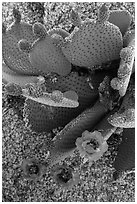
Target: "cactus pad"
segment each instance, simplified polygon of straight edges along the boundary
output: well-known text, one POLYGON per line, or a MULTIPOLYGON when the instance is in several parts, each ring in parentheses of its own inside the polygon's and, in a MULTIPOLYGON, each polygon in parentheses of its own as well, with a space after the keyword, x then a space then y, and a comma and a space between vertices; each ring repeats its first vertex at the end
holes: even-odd
POLYGON ((130 170, 135 167, 135 130, 134 128, 130 128, 128 129, 124 129, 122 135, 122 140, 121 144, 120 144, 118 149, 118 153, 115 160, 113 164, 113 167, 117 170, 115 171, 119 174, 124 171, 126 170, 130 170))
POLYGON ((63 77, 59 76, 56 78, 47 80, 45 85, 47 89, 48 92, 52 92, 54 90, 58 90, 62 92, 65 92, 71 90, 76 92, 78 96, 79 106, 76 108, 71 109, 71 108, 56 107, 52 107, 44 105, 40 105, 40 104, 34 101, 30 100, 26 100, 26 104, 24 110, 24 117, 27 119, 28 123, 26 124, 31 125, 32 130, 37 132, 48 131, 49 131, 59 126, 63 126, 67 124, 68 122, 79 114, 87 107, 94 104, 94 103, 98 96, 98 87, 100 83, 103 79, 105 73, 100 73, 91 78, 91 81, 93 88, 92 90, 86 80, 86 77, 82 76, 80 76, 76 73, 72 72, 69 76, 63 77), (52 115, 53 119, 51 120, 48 115, 52 115))
POLYGON ((117 28, 118 26, 121 32, 123 36, 124 35, 128 29, 130 25, 132 18, 131 14, 126 10, 114 10, 110 12, 110 15, 108 21, 113 24, 117 26, 117 28))
MULTIPOLYGON (((44 74, 51 73, 56 73, 60 75, 64 76, 69 74, 71 70, 71 66, 70 62, 66 59, 62 52, 60 47, 54 44, 54 36, 52 36, 56 34, 51 35, 47 34, 46 28, 42 24, 38 23, 35 23, 33 26, 33 31, 35 35, 36 35, 38 39, 35 41, 33 43, 29 53, 29 59, 32 65, 33 66, 37 69, 44 74)), ((21 48, 23 46, 20 46, 20 50, 21 48)), ((23 44, 22 42, 21 45, 23 44)))
POLYGON ((112 88, 118 90, 120 95, 120 96, 124 96, 126 92, 130 79, 132 73, 134 68, 135 52, 135 33, 133 32, 129 32, 125 37, 125 45, 127 45, 126 47, 121 50, 120 55, 121 59, 120 64, 118 71, 118 77, 113 78, 111 82, 111 84, 112 88))
POLYGON ((111 125, 112 124, 114 126, 124 128, 134 128, 135 126, 135 86, 134 82, 135 84, 133 77, 132 80, 131 79, 130 84, 126 93, 126 94, 123 99, 122 104, 119 110, 113 115, 108 119, 111 125))
MULTIPOLYGON (((34 68, 29 61, 28 54, 23 52, 19 50, 18 45, 18 41, 22 39, 26 39, 27 40, 31 43, 35 40, 36 40, 36 38, 33 34, 32 30, 32 26, 30 24, 23 22, 22 22, 19 20, 15 19, 14 23, 3 33, 2 38, 2 53, 5 64, 12 70, 20 74, 31 75, 35 75, 39 74, 39 71, 34 68)), ((16 19, 17 17, 19 13, 14 11, 14 15, 16 12, 16 19)))
POLYGON ((112 60, 119 59, 119 54, 121 49, 123 45, 122 35, 118 27, 110 23, 105 19, 109 18, 107 16, 107 10, 105 6, 102 6, 104 7, 100 9, 100 13, 97 20, 90 20, 83 22, 79 28, 75 27, 74 31, 66 38, 65 37, 66 43, 63 45, 62 50, 67 59, 73 64, 79 66, 88 67, 89 69, 93 69, 93 66, 102 64, 112 60))

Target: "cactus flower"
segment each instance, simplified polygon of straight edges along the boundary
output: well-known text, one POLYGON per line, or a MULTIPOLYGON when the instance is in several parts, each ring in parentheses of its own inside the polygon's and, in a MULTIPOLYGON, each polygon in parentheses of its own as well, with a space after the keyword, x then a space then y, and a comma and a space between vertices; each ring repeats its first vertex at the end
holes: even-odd
POLYGON ((59 165, 55 166, 52 170, 53 178, 56 183, 64 189, 69 189, 73 187, 74 185, 78 184, 78 183, 80 179, 78 172, 75 172, 71 167, 64 165, 59 165))
POLYGON ((91 165, 93 161, 98 161, 96 160, 100 159, 104 152, 106 152, 108 148, 107 142, 103 139, 103 137, 99 131, 90 132, 86 130, 86 131, 83 132, 82 137, 77 138, 76 143, 77 149, 79 150, 80 154, 80 156, 84 158, 84 163, 89 160, 89 162, 91 165))
POLYGON ((42 177, 44 169, 45 169, 44 165, 40 164, 39 163, 39 162, 34 159, 27 159, 23 161, 22 165, 22 169, 24 173, 24 177, 30 180, 36 180, 42 177))

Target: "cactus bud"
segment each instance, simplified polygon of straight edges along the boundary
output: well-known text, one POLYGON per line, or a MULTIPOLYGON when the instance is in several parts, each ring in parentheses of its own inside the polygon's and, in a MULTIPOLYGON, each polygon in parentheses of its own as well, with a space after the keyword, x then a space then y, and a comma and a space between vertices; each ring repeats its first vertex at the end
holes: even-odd
POLYGON ((15 19, 16 24, 17 23, 20 23, 21 19, 21 14, 18 9, 17 10, 14 6, 13 11, 13 15, 15 19))
POLYGON ((34 24, 32 28, 33 29, 33 33, 39 38, 46 38, 44 37, 48 34, 47 33, 45 26, 42 24, 37 22, 37 23, 34 24))
POLYGON ((18 44, 20 50, 26 53, 29 53, 31 49, 31 45, 27 40, 23 39, 19 41, 18 44))
POLYGON ((71 17, 71 21, 74 26, 80 27, 81 25, 81 19, 77 11, 73 9, 72 10, 70 16, 71 17))
POLYGON ((108 20, 109 16, 109 11, 108 7, 104 4, 100 7, 98 14, 98 19, 96 20, 100 23, 103 23, 108 20))

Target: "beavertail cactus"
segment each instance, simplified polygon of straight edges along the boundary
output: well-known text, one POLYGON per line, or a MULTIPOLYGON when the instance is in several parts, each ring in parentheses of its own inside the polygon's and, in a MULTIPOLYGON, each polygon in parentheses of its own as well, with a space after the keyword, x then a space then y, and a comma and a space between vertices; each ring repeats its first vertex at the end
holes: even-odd
MULTIPOLYGON (((74 108, 79 106, 78 100, 78 96, 76 92, 71 90, 67 91, 63 93, 61 91, 57 90, 52 91, 52 93, 48 93, 46 90, 46 86, 44 85, 45 81, 45 78, 41 76, 37 77, 37 82, 35 78, 35 82, 31 83, 30 82, 31 77, 30 76, 29 83, 26 83, 23 88, 20 85, 13 82, 9 83, 5 86, 6 92, 7 94, 15 96, 13 95, 17 95, 16 96, 22 95, 25 97, 37 102, 44 105, 45 104, 50 106, 59 107, 67 107, 74 108)), ((34 77, 33 80, 34 82, 34 77)), ((26 76, 25 77, 26 79, 26 76)))
POLYGON ((55 141, 53 141, 53 145, 51 148, 50 152, 49 161, 50 165, 53 165, 64 159, 68 156, 72 154, 76 146, 75 143, 77 138, 82 135, 82 133, 86 130, 92 130, 97 123, 104 117, 108 110, 104 108, 104 106, 98 102, 96 102, 96 104, 92 107, 86 110, 82 113, 76 118, 74 119, 64 127, 64 129, 56 135, 55 141))
POLYGON ((119 110, 111 116, 108 120, 113 126, 124 128, 134 128, 135 126, 135 82, 133 78, 130 81, 130 83, 127 91, 123 99, 122 104, 119 110))
POLYGON ((107 114, 109 109, 107 109, 98 101, 97 101, 94 106, 93 106, 86 110, 77 117, 67 124, 62 131, 57 134, 53 142, 48 159, 49 161, 49 165, 51 166, 59 162, 72 154, 76 147, 77 147, 83 157, 87 156, 86 157, 86 161, 85 159, 86 162, 88 157, 92 164, 92 161, 98 160, 107 149, 107 144, 106 142, 109 138, 116 130, 117 128, 108 123, 108 121, 107 120, 111 113, 107 114), (83 148, 92 137, 96 140, 91 142, 91 146, 94 145, 98 145, 99 149, 97 151, 93 151, 93 148, 92 148, 88 150, 93 152, 86 152, 86 151, 89 146, 85 148, 83 148), (89 133, 88 131, 94 131, 93 133, 89 133), (83 141, 87 142, 82 145, 83 141), (83 135, 83 139, 81 136, 83 135), (91 137, 88 136, 91 135, 91 137))
POLYGON ((46 105, 54 107, 62 107, 75 108, 79 106, 78 97, 78 96, 75 91, 70 90, 63 93, 61 91, 55 90, 51 93, 46 92, 46 90, 42 90, 44 89, 40 86, 35 84, 29 84, 27 89, 24 89, 23 96, 39 103, 43 105, 45 104, 46 105))
POLYGON ((32 65, 33 66, 37 69, 44 74, 51 73, 56 73, 60 75, 64 76, 69 74, 71 70, 71 64, 65 57, 62 52, 60 47, 58 46, 57 45, 62 38, 64 38, 54 32, 54 34, 52 35, 47 33, 46 29, 43 25, 39 23, 35 23, 33 26, 33 31, 35 36, 36 35, 38 39, 31 44, 25 40, 24 39, 20 41, 19 40, 19 44, 20 50, 21 50, 27 53, 29 53, 29 59, 32 65))
POLYGON ((2 51, 3 59, 6 65, 13 71, 14 71, 19 74, 28 75, 36 75, 40 74, 38 70, 33 67, 30 62, 28 56, 28 54, 26 53, 21 52, 18 47, 18 41, 25 38, 29 43, 33 43, 36 38, 33 34, 32 30, 32 26, 29 24, 21 21, 21 16, 20 12, 16 9, 13 9, 13 13, 15 20, 13 24, 12 24, 7 30, 3 24, 2 46, 2 51))
MULTIPOLYGON (((21 21, 21 13, 17 10, 13 8, 14 22, 8 29, 3 25, 2 29, 3 35, 2 42, 3 56, 2 75, 5 89, 7 94, 15 96, 25 96, 25 101, 23 110, 23 114, 25 125, 35 132, 49 132, 56 128, 62 127, 63 128, 54 138, 50 140, 50 145, 46 147, 49 153, 44 164, 35 160, 25 160, 22 165, 25 177, 33 179, 41 178, 47 166, 51 167, 73 153, 76 148, 85 161, 89 160, 90 165, 94 161, 98 160, 108 148, 107 141, 112 134, 119 129, 123 129, 123 140, 119 148, 118 156, 115 161, 114 166, 117 172, 121 172, 134 166, 134 138, 135 116, 134 70, 135 62, 135 31, 127 31, 131 22, 131 15, 126 11, 109 11, 107 7, 103 4, 98 13, 97 19, 88 19, 83 22, 76 10, 72 9, 71 14, 71 19, 72 23, 75 27, 74 31, 70 34, 66 31, 60 28, 54 29, 47 31, 45 25, 38 23, 31 25, 21 21), (101 67, 103 70, 94 70, 101 67)), ((55 179, 64 179, 62 184, 73 184, 77 181, 71 171, 65 171, 67 167, 65 167, 55 169, 55 179), (66 174, 69 176, 67 179, 66 174)))
POLYGON ((79 150, 80 156, 84 158, 84 163, 89 160, 89 164, 92 165, 93 161, 96 161, 101 158, 103 154, 107 151, 108 147, 107 142, 106 142, 109 138, 117 129, 117 128, 108 123, 108 121, 107 120, 110 115, 110 113, 103 118, 92 130, 92 132, 90 132, 86 130, 82 133, 82 136, 77 138, 76 143, 77 149, 79 150))
POLYGON ((47 92, 51 93, 55 90, 58 90, 64 93, 70 90, 75 91, 78 96, 78 98, 79 106, 75 108, 59 107, 53 107, 35 102, 34 100, 27 99, 25 103, 24 111, 24 115, 26 123, 26 125, 31 127, 32 130, 38 132, 49 131, 59 126, 63 126, 65 125, 71 120, 83 111, 87 107, 93 105, 98 96, 98 87, 100 83, 103 79, 106 73, 107 72, 103 72, 92 76, 90 82, 92 85, 92 89, 87 81, 87 77, 83 76, 79 76, 77 72, 71 72, 68 76, 64 77, 60 76, 53 78, 47 80, 45 85, 47 92))
POLYGON ((73 10, 72 15, 73 21, 77 25, 74 30, 65 40, 64 44, 62 44, 62 50, 67 59, 73 64, 79 66, 88 67, 89 69, 93 69, 93 66, 102 64, 112 60, 119 59, 120 55, 119 55, 123 45, 122 35, 118 27, 108 22, 109 14, 108 8, 104 5, 100 8, 97 20, 91 20, 89 19, 85 21, 80 24, 80 21, 78 15, 73 10))
POLYGON ((100 85, 98 89, 99 91, 99 93, 100 101, 103 105, 111 110, 113 110, 116 105, 118 105, 119 95, 110 85, 111 80, 109 76, 106 76, 100 85))
POLYGON ((120 175, 123 171, 130 170, 133 168, 135 168, 135 129, 133 128, 126 128, 128 129, 123 129, 122 138, 123 138, 121 143, 118 148, 118 152, 117 157, 116 157, 114 162, 113 165, 116 170, 113 175, 114 179, 116 180, 120 175))
POLYGON ((124 96, 126 92, 130 79, 131 76, 134 63, 135 55, 135 33, 133 31, 129 31, 126 35, 124 39, 124 40, 126 47, 121 50, 120 55, 121 59, 120 64, 118 71, 118 77, 112 79, 111 84, 112 88, 118 90, 120 95, 120 96, 124 96))
POLYGON ((117 28, 118 26, 121 32, 123 36, 124 35, 128 29, 131 23, 132 17, 130 13, 126 10, 112 10, 110 13, 110 15, 108 21, 113 24, 117 26, 117 28))

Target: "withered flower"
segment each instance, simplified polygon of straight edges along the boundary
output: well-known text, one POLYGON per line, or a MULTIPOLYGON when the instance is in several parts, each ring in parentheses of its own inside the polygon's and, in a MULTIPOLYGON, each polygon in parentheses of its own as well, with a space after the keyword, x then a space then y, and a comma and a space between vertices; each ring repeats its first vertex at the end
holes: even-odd
POLYGON ((52 173, 54 181, 61 187, 64 189, 69 189, 73 187, 74 185, 78 184, 78 183, 80 179, 78 172, 73 170, 74 169, 70 167, 65 165, 58 165, 56 166, 52 169, 52 173))
POLYGON ((40 164, 37 160, 33 159, 27 159, 23 161, 22 166, 21 166, 24 173, 24 177, 30 180, 36 180, 42 177, 43 173, 45 168, 44 165, 40 164))

